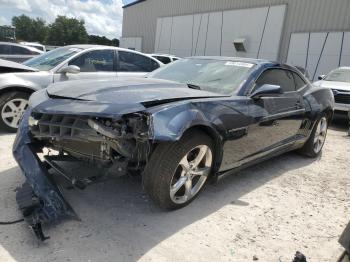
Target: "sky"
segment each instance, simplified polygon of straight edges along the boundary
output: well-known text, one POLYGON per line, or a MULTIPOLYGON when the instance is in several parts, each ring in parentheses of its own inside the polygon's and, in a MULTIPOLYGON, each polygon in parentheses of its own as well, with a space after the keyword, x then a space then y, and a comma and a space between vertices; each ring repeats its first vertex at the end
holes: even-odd
POLYGON ((11 25, 11 17, 23 14, 34 18, 37 17, 43 18, 48 23, 52 23, 57 15, 63 15, 85 20, 85 26, 89 34, 94 34, 104 36, 111 38, 120 38, 122 29, 122 7, 123 5, 133 1, 134 0, 0 0, 0 25, 11 25))

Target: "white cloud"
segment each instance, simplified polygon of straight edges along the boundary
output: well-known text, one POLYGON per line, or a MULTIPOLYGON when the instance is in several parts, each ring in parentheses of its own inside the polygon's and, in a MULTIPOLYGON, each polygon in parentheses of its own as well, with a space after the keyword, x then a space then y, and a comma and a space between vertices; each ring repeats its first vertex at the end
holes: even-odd
POLYGON ((10 15, 6 20, 10 20, 12 16, 19 15, 23 13, 32 17, 40 17, 50 23, 53 22, 57 15, 63 15, 84 20, 88 33, 91 34, 103 35, 112 38, 120 37, 122 28, 122 0, 109 0, 107 1, 91 0, 80 1, 78 0, 0 0, 0 19, 10 15))
POLYGON ((8 7, 12 6, 22 11, 29 12, 31 11, 31 7, 28 1, 26 0, 1 0, 0 2, 0 6, 3 7, 8 7))
POLYGON ((0 17, 0 25, 8 25, 9 23, 9 21, 4 17, 0 17))

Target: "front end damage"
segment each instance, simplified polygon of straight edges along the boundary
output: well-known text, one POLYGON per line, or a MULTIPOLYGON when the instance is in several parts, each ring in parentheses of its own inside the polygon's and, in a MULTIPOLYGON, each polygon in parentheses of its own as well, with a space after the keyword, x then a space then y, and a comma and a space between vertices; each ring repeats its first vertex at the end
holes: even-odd
POLYGON ((26 178, 26 182, 17 192, 16 200, 25 220, 31 227, 38 238, 42 241, 46 239, 41 228, 43 223, 56 222, 66 218, 78 218, 74 211, 64 198, 58 185, 55 180, 55 176, 62 175, 71 187, 82 189, 89 185, 103 180, 122 176, 130 172, 138 172, 143 168, 152 149, 152 139, 153 135, 151 117, 145 113, 134 113, 117 117, 117 119, 79 115, 73 115, 38 112, 32 109, 28 109, 22 119, 13 148, 13 154, 26 178), (99 171, 95 174, 88 176, 67 171, 64 165, 77 161, 89 165, 99 171))

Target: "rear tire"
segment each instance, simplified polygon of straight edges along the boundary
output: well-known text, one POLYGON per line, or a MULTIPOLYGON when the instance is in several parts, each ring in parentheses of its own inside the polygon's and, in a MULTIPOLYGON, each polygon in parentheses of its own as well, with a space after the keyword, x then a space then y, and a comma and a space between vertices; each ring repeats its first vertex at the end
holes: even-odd
POLYGON ((202 132, 196 130, 185 133, 180 140, 173 143, 167 143, 158 145, 152 154, 149 161, 146 166, 143 176, 143 183, 146 191, 154 202, 164 209, 173 210, 181 208, 187 205, 193 201, 203 189, 208 179, 214 163, 214 144, 212 140, 209 136, 202 132))
POLYGON ((5 93, 0 96, 0 130, 11 132, 16 132, 18 128, 19 123, 28 105, 28 100, 30 95, 28 93, 17 91, 5 93))
POLYGON ((302 154, 312 158, 317 158, 315 157, 319 156, 322 151, 326 138, 328 126, 328 119, 327 117, 324 113, 317 121, 313 129, 309 138, 302 148, 298 151, 302 154))

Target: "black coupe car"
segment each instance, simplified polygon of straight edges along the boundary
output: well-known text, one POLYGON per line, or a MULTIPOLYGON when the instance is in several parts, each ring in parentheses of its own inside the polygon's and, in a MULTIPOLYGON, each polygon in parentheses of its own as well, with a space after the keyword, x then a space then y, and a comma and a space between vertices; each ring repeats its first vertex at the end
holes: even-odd
POLYGON ((89 184, 110 177, 118 177, 129 173, 141 175, 145 190, 158 205, 166 209, 177 209, 189 204, 200 192, 209 180, 288 151, 297 150, 311 158, 319 155, 325 142, 328 124, 333 114, 334 99, 331 89, 314 87, 295 67, 263 60, 220 57, 193 57, 177 61, 152 73, 146 78, 118 80, 76 81, 58 83, 37 92, 30 98, 29 107, 22 120, 12 152, 28 181, 18 192, 17 199, 26 219, 36 231, 39 237, 44 238, 40 231, 40 223, 57 219, 73 212, 64 199, 48 170, 52 168, 65 177, 75 187, 84 188, 89 184), (62 161, 80 161, 88 164, 98 171, 96 175, 88 177, 65 170, 62 161), (45 147, 54 150, 55 154, 45 155, 43 159, 38 157, 45 147))

